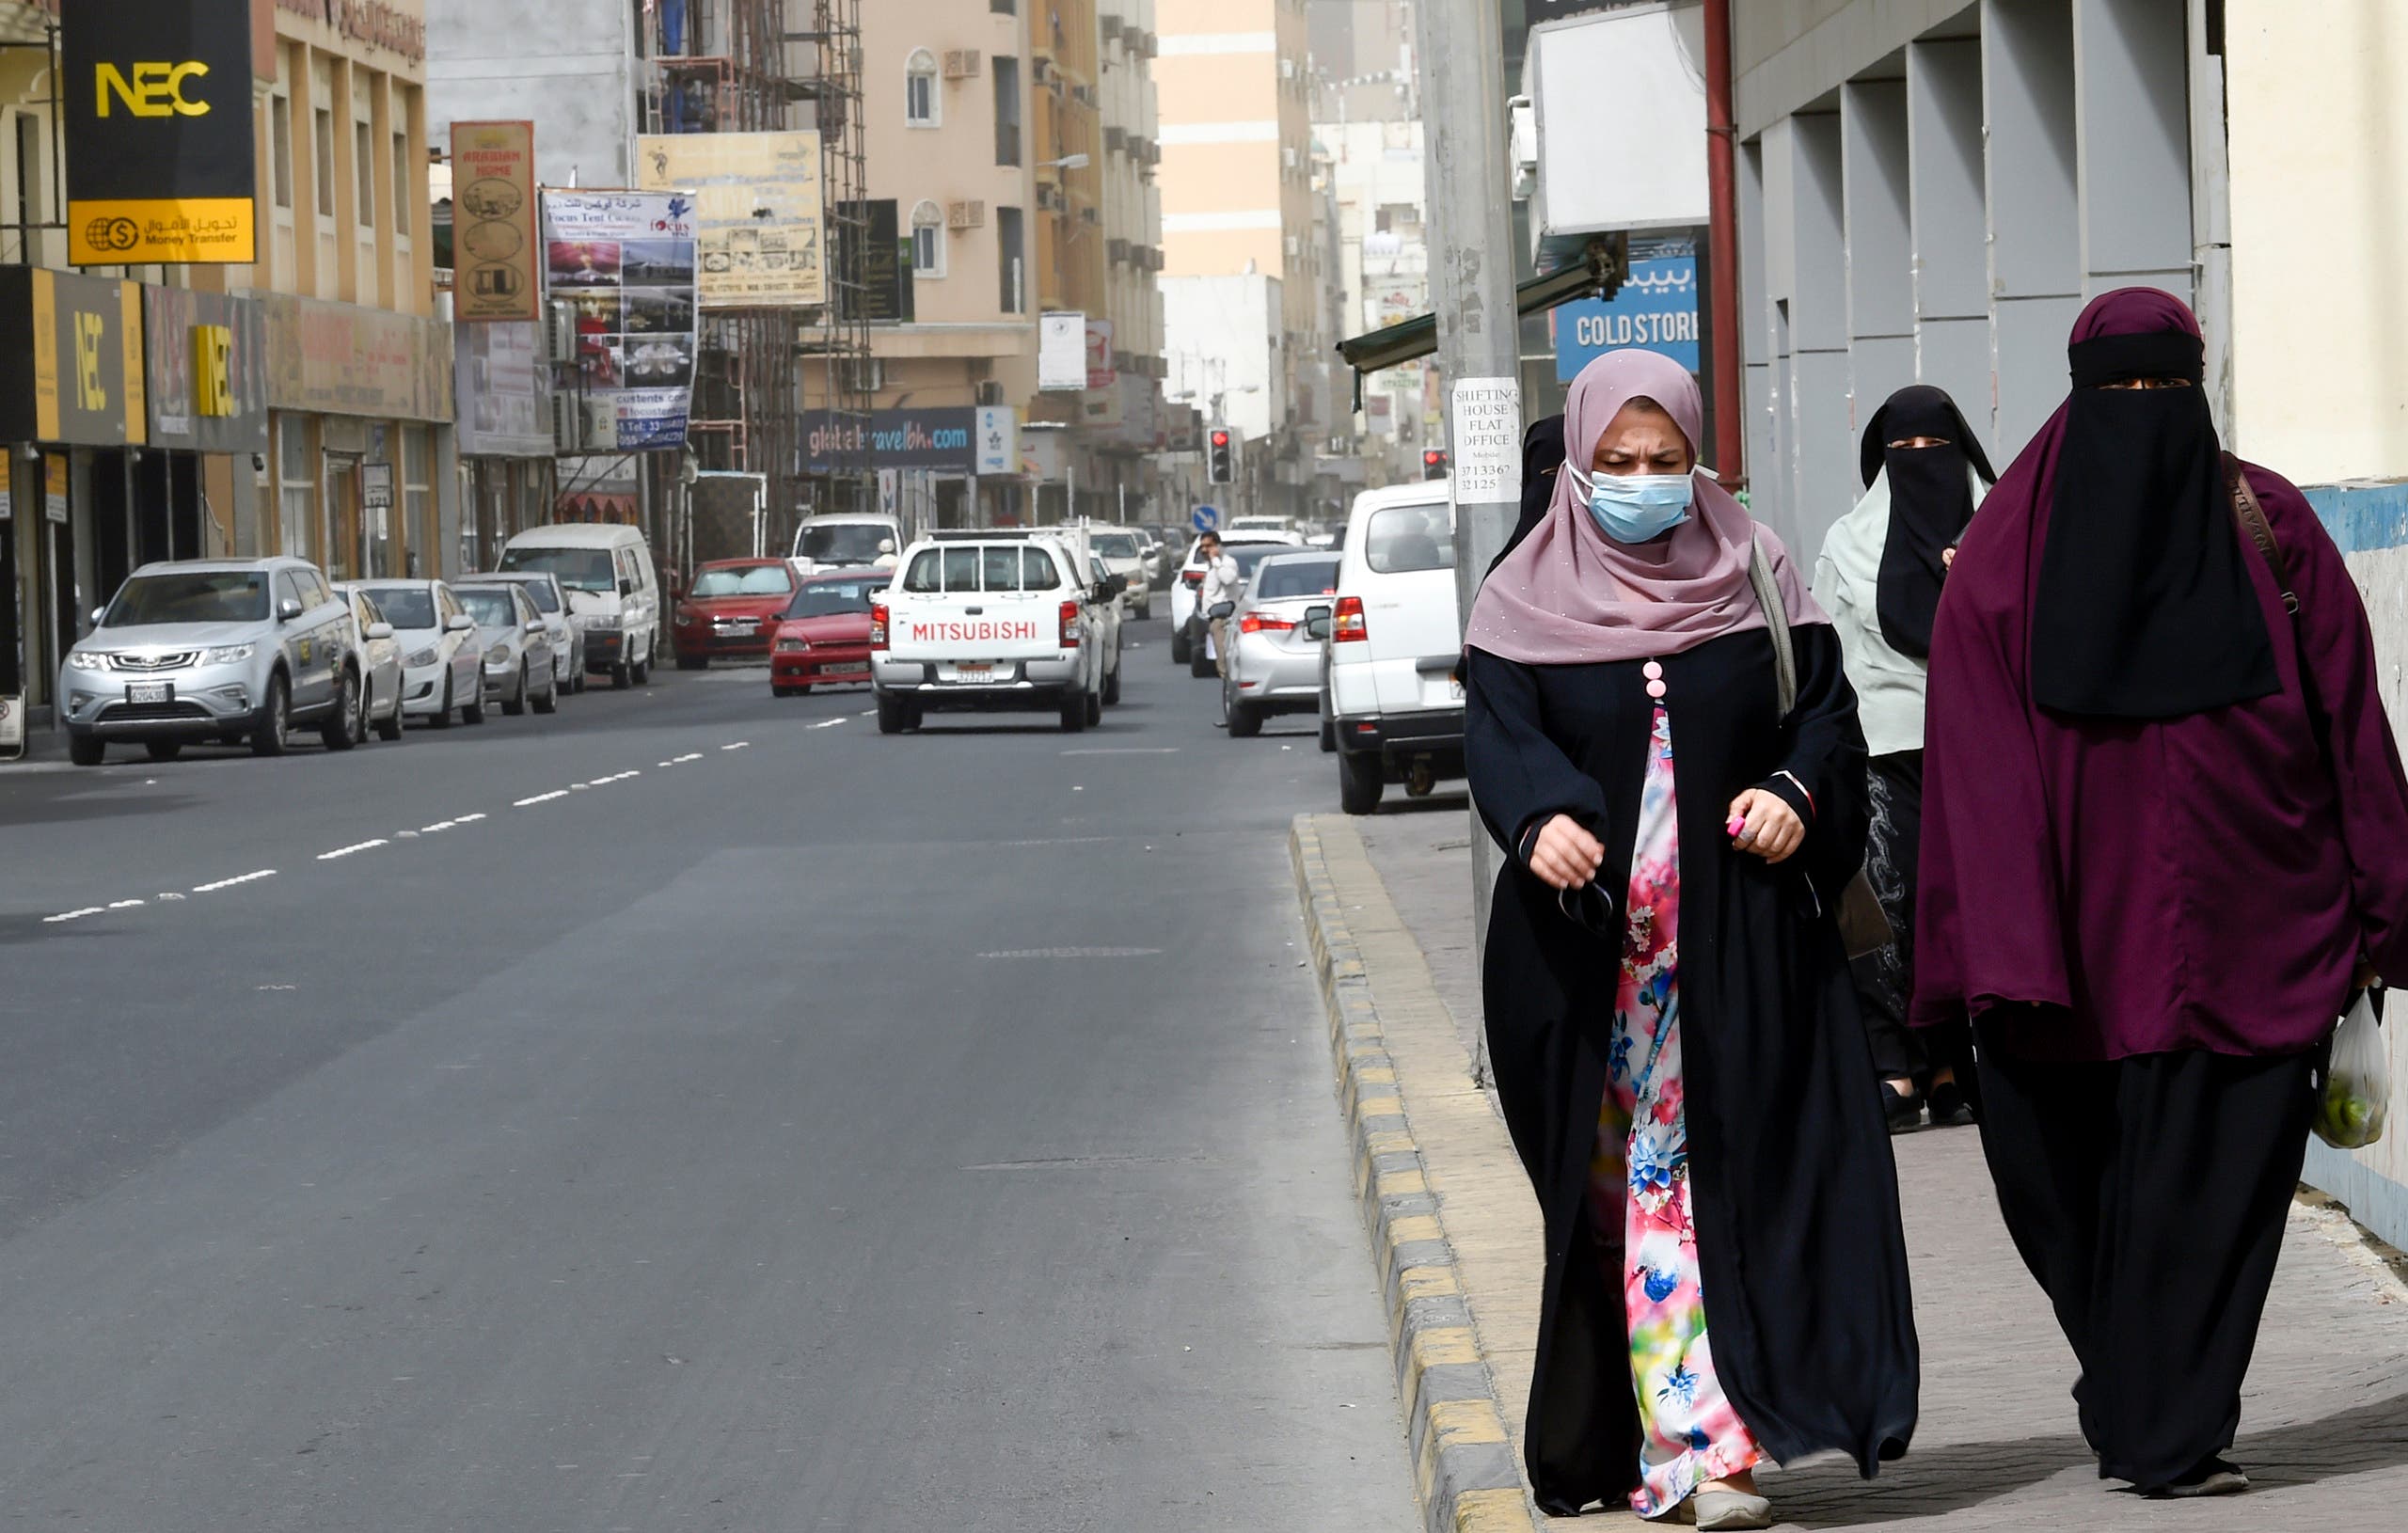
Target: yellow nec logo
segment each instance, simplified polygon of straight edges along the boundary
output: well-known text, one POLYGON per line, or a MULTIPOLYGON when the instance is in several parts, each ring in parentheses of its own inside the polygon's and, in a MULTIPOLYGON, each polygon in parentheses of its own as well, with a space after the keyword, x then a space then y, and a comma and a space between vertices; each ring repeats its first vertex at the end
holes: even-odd
POLYGON ((110 403, 102 374, 103 348, 107 327, 104 317, 96 313, 78 312, 72 315, 77 388, 82 408, 90 412, 104 411, 110 403))
POLYGON ((208 65, 199 61, 171 62, 133 62, 130 76, 113 64, 102 63, 95 68, 98 117, 110 117, 112 94, 135 117, 161 118, 176 115, 198 117, 211 112, 208 102, 189 100, 184 93, 187 80, 209 74, 208 65))

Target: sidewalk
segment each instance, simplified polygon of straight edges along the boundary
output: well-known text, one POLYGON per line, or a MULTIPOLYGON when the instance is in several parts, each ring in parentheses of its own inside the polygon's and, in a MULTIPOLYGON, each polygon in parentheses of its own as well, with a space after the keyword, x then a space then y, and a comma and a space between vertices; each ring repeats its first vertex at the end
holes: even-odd
MULTIPOLYGON (((1912 1453, 1868 1485, 1843 1463, 1810 1464, 1763 1477, 1784 1525, 1818 1528, 1933 1526, 1959 1533, 2067 1526, 2196 1531, 2401 1526, 2408 1504, 2408 1283, 2339 1211, 2314 1195, 2295 1205, 2277 1283, 2247 1389, 2236 1455, 2259 1488, 2220 1502, 2150 1503, 2099 1482, 2072 1420, 2072 1358, 2001 1226, 1975 1130, 1925 1131, 1896 1142, 1923 1350, 1922 1417, 1912 1453)), ((1465 820, 1457 799, 1375 819, 1301 815, 1292 837, 1299 881, 1339 1051, 1339 1094, 1357 1145, 1357 1173, 1389 1293, 1401 1383, 1414 1433, 1426 1524, 1433 1530, 1637 1525, 1625 1511, 1568 1524, 1545 1518, 1499 1487, 1487 1420, 1519 1439, 1536 1323, 1539 1221, 1523 1175, 1487 1094, 1469 1083, 1467 1040, 1476 1019, 1465 820), (1454 1365, 1433 1378, 1432 1356, 1454 1365), (1486 1400, 1461 1399, 1485 1383, 1486 1400)))

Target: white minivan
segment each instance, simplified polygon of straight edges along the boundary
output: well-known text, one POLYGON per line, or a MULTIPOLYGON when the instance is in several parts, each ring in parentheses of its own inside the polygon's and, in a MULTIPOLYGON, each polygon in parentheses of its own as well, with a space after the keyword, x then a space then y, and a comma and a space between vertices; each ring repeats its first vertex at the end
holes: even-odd
POLYGON ((532 528, 515 535, 504 547, 497 567, 500 572, 542 572, 553 575, 567 593, 570 623, 583 634, 588 671, 608 672, 616 687, 646 683, 658 648, 661 608, 657 574, 649 545, 639 529, 619 524, 570 523, 532 528))
POLYGON ((1326 625, 1324 681, 1321 704, 1323 746, 1339 755, 1341 807, 1354 815, 1374 813, 1388 782, 1402 782, 1417 798, 1429 792, 1437 779, 1462 777, 1465 695, 1458 671, 1461 650, 1455 575, 1455 520, 1449 481, 1424 481, 1369 490, 1356 497, 1349 518, 1331 611, 1309 619, 1316 630, 1326 625))

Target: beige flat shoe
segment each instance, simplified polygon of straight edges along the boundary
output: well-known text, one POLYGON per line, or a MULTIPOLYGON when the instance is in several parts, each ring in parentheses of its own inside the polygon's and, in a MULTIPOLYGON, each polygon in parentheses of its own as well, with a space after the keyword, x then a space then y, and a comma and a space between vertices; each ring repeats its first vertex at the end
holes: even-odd
POLYGON ((1751 1530, 1768 1529, 1773 1525, 1769 1499, 1728 1490, 1701 1488, 1678 1505, 1667 1520, 1706 1530, 1751 1530))

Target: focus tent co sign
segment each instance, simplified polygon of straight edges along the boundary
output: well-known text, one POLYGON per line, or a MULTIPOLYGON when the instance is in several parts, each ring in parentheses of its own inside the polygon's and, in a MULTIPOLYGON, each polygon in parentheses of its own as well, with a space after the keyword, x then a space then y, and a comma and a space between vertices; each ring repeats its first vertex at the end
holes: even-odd
POLYGON ((249 263, 257 260, 250 0, 86 0, 61 8, 61 52, 68 145, 66 219, 73 264, 249 263))

